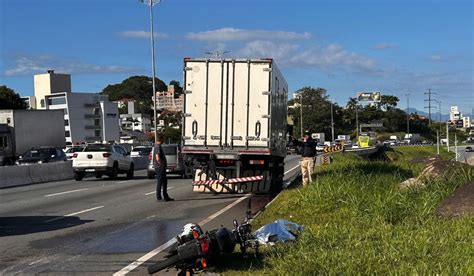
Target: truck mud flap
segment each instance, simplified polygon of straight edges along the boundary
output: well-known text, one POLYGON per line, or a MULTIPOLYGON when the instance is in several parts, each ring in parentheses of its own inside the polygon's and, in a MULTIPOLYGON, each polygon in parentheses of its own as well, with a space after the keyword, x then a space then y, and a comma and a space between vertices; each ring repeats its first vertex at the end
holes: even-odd
POLYGON ((250 177, 263 176, 261 180, 231 183, 230 183, 224 179, 234 179, 237 177, 233 174, 236 170, 217 170, 218 179, 214 180, 209 180, 205 172, 198 169, 195 174, 193 189, 194 192, 209 193, 213 193, 217 194, 224 193, 270 193, 271 181, 268 171, 256 170, 245 170, 240 178, 246 178, 250 177))

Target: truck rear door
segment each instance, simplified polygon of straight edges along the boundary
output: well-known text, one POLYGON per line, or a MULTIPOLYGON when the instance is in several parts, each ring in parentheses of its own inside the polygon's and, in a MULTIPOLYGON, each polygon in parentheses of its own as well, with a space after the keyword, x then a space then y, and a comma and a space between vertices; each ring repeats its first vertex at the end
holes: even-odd
POLYGON ((271 62, 267 60, 185 60, 184 75, 185 86, 184 137, 184 145, 189 146, 242 147, 268 147, 269 135, 270 109, 269 110, 270 98, 271 62))

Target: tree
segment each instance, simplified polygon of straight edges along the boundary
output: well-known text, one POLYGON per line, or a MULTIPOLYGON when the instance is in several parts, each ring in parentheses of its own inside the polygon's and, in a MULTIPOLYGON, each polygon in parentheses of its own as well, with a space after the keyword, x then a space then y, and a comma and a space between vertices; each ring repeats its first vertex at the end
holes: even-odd
POLYGON ((396 107, 399 101, 399 98, 395 96, 391 95, 382 95, 381 97, 380 106, 386 110, 390 109, 388 108, 392 108, 396 107))
MULTIPOLYGON (((303 125, 304 131, 307 131, 315 133, 323 132, 330 140, 331 134, 331 103, 326 95, 327 91, 323 88, 304 87, 294 92, 301 95, 302 100, 300 101, 299 98, 294 101, 295 105, 295 108, 289 110, 289 114, 293 119, 295 123, 294 131, 293 132, 294 136, 299 137, 301 128, 300 107, 300 102, 302 101, 303 115, 303 125)), ((334 116, 335 134, 340 133, 345 131, 342 113, 343 113, 343 109, 336 104, 333 104, 333 112, 334 116)))
POLYGON ((19 94, 15 93, 15 91, 11 89, 4 85, 0 86, 0 109, 26 109, 27 105, 25 101, 21 98, 19 94))
MULTIPOLYGON (((139 113, 148 114, 153 117, 153 111, 152 107, 153 105, 152 96, 153 98, 152 78, 145 76, 133 76, 126 79, 119 84, 109 85, 103 89, 102 94, 108 95, 111 101, 115 101, 125 99, 132 100, 136 101, 135 108, 136 106, 136 112, 139 113)), ((167 91, 167 85, 160 79, 156 78, 155 80, 156 90, 159 91, 167 91)))
POLYGON ((173 85, 174 87, 175 93, 178 94, 178 95, 183 93, 183 89, 180 85, 180 82, 175 80, 171 80, 169 83, 169 85, 173 85))

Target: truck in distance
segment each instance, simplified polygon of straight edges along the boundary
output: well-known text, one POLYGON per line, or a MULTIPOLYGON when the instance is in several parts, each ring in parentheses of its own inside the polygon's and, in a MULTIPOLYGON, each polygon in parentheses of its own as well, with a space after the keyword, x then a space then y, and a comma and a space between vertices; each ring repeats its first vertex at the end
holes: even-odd
POLYGON ((65 148, 64 110, 0 110, 0 166, 7 165, 14 165, 19 156, 31 149, 46 146, 58 148, 65 148))
POLYGON ((262 193, 275 192, 281 189, 286 151, 286 128, 288 87, 285 79, 272 59, 198 59, 184 58, 184 102, 182 150, 187 162, 193 168, 195 181, 237 178, 263 175, 263 180, 245 183, 206 185, 194 185, 194 191, 207 192, 249 192, 262 193))

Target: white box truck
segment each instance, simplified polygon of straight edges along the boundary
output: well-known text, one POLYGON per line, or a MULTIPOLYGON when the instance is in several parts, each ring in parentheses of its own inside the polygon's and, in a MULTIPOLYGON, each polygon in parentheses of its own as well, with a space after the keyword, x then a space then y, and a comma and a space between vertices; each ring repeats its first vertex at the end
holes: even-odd
POLYGON ((0 110, 0 166, 5 165, 13 165, 18 156, 35 147, 44 146, 52 146, 61 148, 65 147, 64 110, 0 110))
POLYGON ((232 192, 246 192, 263 193, 276 192, 281 189, 286 151, 287 109, 288 87, 285 79, 272 59, 198 59, 184 58, 184 106, 182 135, 182 151, 188 165, 193 167, 194 175, 194 191, 219 193, 232 192), (258 181, 230 183, 221 180, 257 176, 262 175, 263 179, 258 181), (217 180, 215 184, 195 184, 208 180, 217 180))

